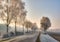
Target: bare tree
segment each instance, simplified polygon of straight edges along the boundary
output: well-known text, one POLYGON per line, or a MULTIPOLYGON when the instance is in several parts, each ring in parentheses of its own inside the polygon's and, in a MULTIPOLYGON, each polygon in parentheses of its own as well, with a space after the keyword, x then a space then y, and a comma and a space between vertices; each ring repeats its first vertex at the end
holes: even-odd
POLYGON ((24 21, 26 16, 26 11, 24 11, 24 3, 20 0, 14 0, 12 3, 14 4, 13 9, 13 15, 14 13, 13 19, 15 22, 15 34, 17 31, 16 27, 17 29, 16 24, 20 22, 21 25, 24 21))
POLYGON ((49 18, 47 17, 42 17, 41 22, 41 28, 45 29, 43 30, 46 31, 51 25, 51 23, 49 18))
POLYGON ((26 21, 25 20, 24 25, 27 29, 27 33, 28 31, 28 29, 32 27, 32 23, 30 21, 26 21))
POLYGON ((24 21, 26 16, 26 11, 24 10, 24 6, 25 2, 24 4, 21 0, 0 0, 0 16, 2 19, 2 20, 6 22, 7 30, 7 35, 8 33, 8 27, 12 20, 15 21, 15 33, 17 30, 16 29, 16 25, 19 20, 20 20, 20 24, 22 20, 23 21, 24 21), (19 18, 19 19, 18 20, 18 18, 19 18))
POLYGON ((26 11, 23 11, 23 13, 21 13, 20 18, 20 24, 22 24, 23 28, 23 33, 24 31, 24 24, 26 16, 26 11))
POLYGON ((5 20, 7 28, 7 35, 8 33, 8 28, 10 23, 12 19, 12 15, 10 9, 11 11, 12 6, 11 8, 10 0, 0 0, 1 5, 0 6, 2 9, 0 9, 1 10, 0 14, 0 18, 1 16, 2 20, 5 20))
POLYGON ((26 12, 24 5, 25 7, 25 3, 21 1, 20 2, 20 12, 18 18, 19 22, 18 20, 18 23, 21 23, 19 24, 23 26, 23 31, 24 33, 24 22, 26 18, 26 16, 27 10, 26 12))
POLYGON ((31 29, 35 32, 38 28, 37 24, 35 22, 34 24, 33 22, 32 27, 31 29))

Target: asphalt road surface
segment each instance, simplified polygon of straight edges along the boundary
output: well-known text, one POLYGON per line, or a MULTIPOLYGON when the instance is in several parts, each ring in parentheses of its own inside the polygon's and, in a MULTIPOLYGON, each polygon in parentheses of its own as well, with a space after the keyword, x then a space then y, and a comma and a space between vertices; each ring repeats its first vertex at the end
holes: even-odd
POLYGON ((37 38, 38 34, 39 33, 34 33, 36 34, 29 34, 21 36, 19 36, 10 40, 6 41, 3 42, 35 42, 37 38))
POLYGON ((19 41, 21 40, 13 41, 11 42, 35 42, 37 37, 31 37, 33 38, 29 38, 19 41))

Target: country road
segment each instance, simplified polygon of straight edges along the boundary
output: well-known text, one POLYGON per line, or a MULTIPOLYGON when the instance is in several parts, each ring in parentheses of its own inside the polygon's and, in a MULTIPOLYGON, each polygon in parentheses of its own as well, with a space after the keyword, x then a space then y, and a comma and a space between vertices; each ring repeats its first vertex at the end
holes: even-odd
MULTIPOLYGON (((3 42, 36 42, 37 37, 39 33, 34 33, 36 34, 27 34, 20 36, 18 36, 9 40, 3 42)), ((43 42, 58 42, 58 41, 54 39, 54 38, 47 34, 41 34, 40 37, 40 41, 43 42)))
POLYGON ((5 41, 2 42, 35 42, 38 35, 38 33, 33 33, 35 34, 27 34, 20 36, 18 36, 12 39, 5 41))
MULTIPOLYGON (((46 35, 42 34, 40 36, 40 41, 43 42, 59 42, 53 38, 47 34, 48 35, 44 34, 46 35)), ((36 42, 37 36, 38 35, 34 36, 30 38, 25 38, 27 39, 22 40, 18 41, 20 40, 14 41, 11 42, 36 42)))
POLYGON ((36 36, 29 38, 29 37, 23 40, 19 40, 11 41, 12 42, 35 42, 37 37, 38 36, 36 36))

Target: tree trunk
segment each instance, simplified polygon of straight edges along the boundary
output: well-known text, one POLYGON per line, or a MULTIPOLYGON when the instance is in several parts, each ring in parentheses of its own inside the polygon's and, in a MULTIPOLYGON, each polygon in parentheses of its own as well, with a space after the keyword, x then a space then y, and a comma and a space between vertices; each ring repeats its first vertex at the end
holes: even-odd
POLYGON ((17 31, 16 26, 17 21, 15 21, 15 35, 17 35, 17 31))
MULTIPOLYGON (((7 18, 6 22, 7 21, 6 27, 7 25, 7 36, 9 36, 8 33, 9 21, 9 9, 7 4, 7 18)), ((8 4, 8 0, 7 1, 8 4)))
POLYGON ((7 23, 6 27, 7 25, 7 38, 9 36, 8 33, 9 29, 9 25, 7 23))
POLYGON ((28 27, 27 29, 27 34, 28 32, 28 27))
POLYGON ((24 24, 23 26, 23 35, 24 33, 24 24))

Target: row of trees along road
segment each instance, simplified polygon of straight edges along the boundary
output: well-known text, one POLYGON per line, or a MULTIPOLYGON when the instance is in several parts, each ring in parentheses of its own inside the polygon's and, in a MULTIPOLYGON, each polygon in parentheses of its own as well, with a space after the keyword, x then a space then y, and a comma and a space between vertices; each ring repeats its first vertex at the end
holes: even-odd
POLYGON ((24 25, 26 29, 27 27, 27 31, 28 33, 28 29, 31 28, 31 30, 36 31, 34 30, 38 29, 38 27, 36 23, 33 23, 27 20, 27 21, 24 22, 24 25))
POLYGON ((10 23, 13 22, 15 22, 15 33, 16 31, 16 26, 17 22, 20 22, 22 24, 24 22, 26 15, 26 11, 24 5, 26 4, 20 0, 0 0, 0 19, 1 19, 6 23, 7 31, 7 35, 8 33, 9 28, 8 28, 10 23))

